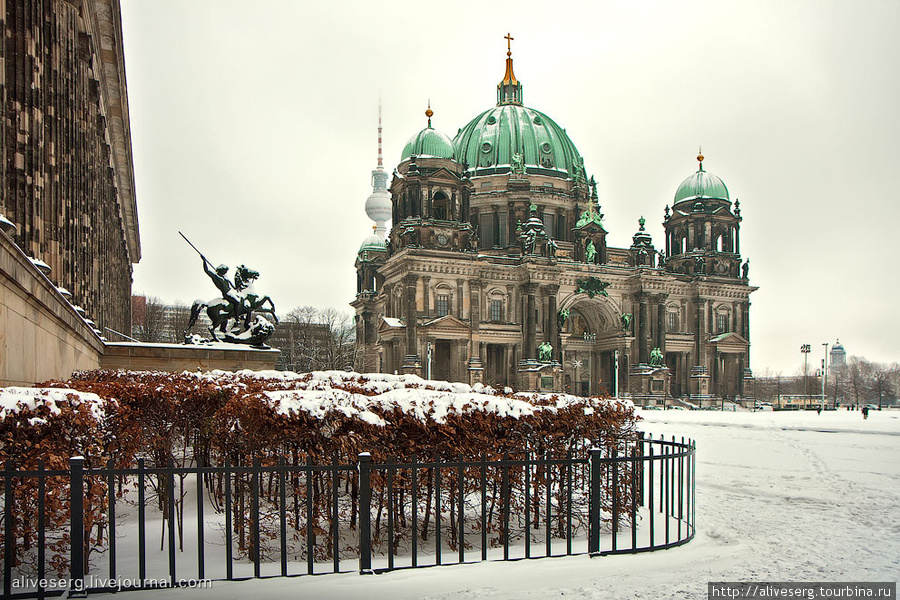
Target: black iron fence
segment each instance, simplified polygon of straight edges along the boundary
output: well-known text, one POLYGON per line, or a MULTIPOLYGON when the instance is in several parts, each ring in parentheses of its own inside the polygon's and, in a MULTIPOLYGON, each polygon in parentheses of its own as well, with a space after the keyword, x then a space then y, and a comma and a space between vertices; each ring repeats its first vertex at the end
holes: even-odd
POLYGON ((535 454, 491 460, 373 461, 368 453, 359 454, 357 464, 339 464, 336 457, 326 464, 280 459, 275 463, 206 465, 149 467, 141 459, 136 467, 90 466, 83 457, 71 458, 68 469, 21 470, 8 463, 0 474, 2 481, 2 597, 40 598, 64 593, 195 585, 199 582, 348 571, 373 572, 434 565, 580 554, 601 555, 650 551, 681 545, 693 538, 695 529, 695 442, 640 437, 561 456, 535 454))

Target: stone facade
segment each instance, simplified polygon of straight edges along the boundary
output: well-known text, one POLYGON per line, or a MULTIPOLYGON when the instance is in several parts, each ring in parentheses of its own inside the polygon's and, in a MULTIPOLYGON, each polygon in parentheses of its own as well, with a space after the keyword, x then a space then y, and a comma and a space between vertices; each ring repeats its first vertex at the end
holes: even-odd
POLYGON ((91 328, 39 269, 22 252, 5 233, 0 232, 0 386, 27 386, 52 379, 65 379, 75 370, 98 369, 103 351, 103 343, 91 328))
POLYGON ((131 265, 141 258, 135 198, 119 2, 115 0, 0 0, 0 30, 4 36, 0 48, 0 192, 0 212, 16 226, 13 241, 29 256, 43 260, 50 268, 49 279, 73 293, 72 303, 82 306, 102 331, 105 326, 124 332, 130 331, 131 265))
POLYGON ((662 220, 666 231, 665 251, 656 250, 641 218, 630 248, 609 248, 593 178, 587 179, 582 160, 563 129, 545 115, 521 105, 521 88, 507 59, 507 75, 498 87, 498 106, 476 117, 452 142, 431 128, 431 110, 427 129, 411 138, 391 183, 393 226, 382 251, 370 244, 361 248, 356 261, 359 285, 355 302, 360 370, 413 373, 433 378, 586 394, 628 392, 643 402, 661 403, 674 397, 707 403, 715 398, 748 398, 752 396, 749 350, 749 296, 753 290, 739 252, 740 208, 731 202, 723 182, 702 168, 683 182, 662 220))

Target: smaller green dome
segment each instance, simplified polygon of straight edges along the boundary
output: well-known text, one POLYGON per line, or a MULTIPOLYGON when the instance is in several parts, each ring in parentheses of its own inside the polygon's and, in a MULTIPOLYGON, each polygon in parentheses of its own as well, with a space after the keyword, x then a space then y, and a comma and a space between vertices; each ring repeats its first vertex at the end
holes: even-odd
POLYGON ((728 189, 722 179, 715 175, 704 170, 701 163, 699 170, 687 178, 681 183, 676 192, 674 202, 677 203, 685 200, 709 198, 730 201, 728 189))
POLYGON ((401 162, 410 158, 410 156, 453 159, 453 144, 449 137, 443 133, 434 129, 429 126, 412 137, 407 143, 402 151, 401 162))
POLYGON ((386 242, 384 238, 376 234, 372 234, 363 241, 359 249, 359 253, 366 251, 382 251, 386 250, 386 242))

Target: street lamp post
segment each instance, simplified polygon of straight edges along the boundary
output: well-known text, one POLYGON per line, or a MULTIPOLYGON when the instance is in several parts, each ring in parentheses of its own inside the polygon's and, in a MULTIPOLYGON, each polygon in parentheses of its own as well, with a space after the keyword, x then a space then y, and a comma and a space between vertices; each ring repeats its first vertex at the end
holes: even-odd
POLYGON ((615 364, 615 399, 618 400, 619 398, 619 351, 615 350, 614 356, 615 364))
POLYGON ((811 344, 802 344, 800 350, 804 357, 804 406, 806 406, 808 402, 809 391, 808 388, 808 355, 811 350, 811 344))
POLYGON ((824 411, 826 400, 827 369, 828 347, 828 343, 822 343, 825 348, 824 358, 822 360, 823 379, 822 380, 822 407, 824 411))

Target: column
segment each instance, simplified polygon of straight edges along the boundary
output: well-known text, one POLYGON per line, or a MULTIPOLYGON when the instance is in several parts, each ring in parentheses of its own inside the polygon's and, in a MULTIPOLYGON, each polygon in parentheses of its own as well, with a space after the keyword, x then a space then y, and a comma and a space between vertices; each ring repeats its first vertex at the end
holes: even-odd
POLYGON ((704 305, 706 301, 697 297, 694 301, 696 311, 694 328, 695 338, 695 351, 694 362, 696 366, 702 364, 702 337, 704 333, 704 305))
MULTIPOLYGON (((749 310, 751 303, 748 301, 744 303, 743 318, 743 336, 749 343, 750 337, 750 315, 749 310)), ((750 351, 749 344, 745 354, 746 367, 749 368, 750 362, 750 351)))
POLYGON ((416 300, 417 284, 418 276, 410 274, 404 277, 405 290, 406 296, 406 312, 407 356, 418 357, 418 352, 416 336, 416 325, 417 321, 416 300))
POLYGON ((547 318, 549 327, 545 327, 545 337, 553 347, 552 358, 557 361, 561 361, 561 354, 560 341, 558 333, 557 296, 559 289, 559 285, 550 285, 545 288, 548 295, 548 316, 547 318))
POLYGON ((524 290, 527 299, 523 321, 524 329, 524 340, 523 359, 536 359, 536 341, 535 304, 535 296, 538 286, 537 284, 529 283, 524 286, 524 290))
POLYGON ((639 344, 638 350, 639 352, 639 363, 644 364, 648 363, 649 359, 649 338, 648 319, 649 314, 648 299, 649 295, 645 292, 640 292, 634 295, 639 302, 638 340, 639 344))
POLYGON ((424 314, 429 316, 432 314, 431 309, 431 299, 432 295, 430 287, 430 276, 422 276, 423 283, 424 303, 424 314))
POLYGON ((657 304, 657 334, 656 347, 660 348, 664 355, 666 351, 666 329, 667 325, 666 316, 666 307, 665 302, 668 296, 667 294, 659 294, 656 296, 657 304))

